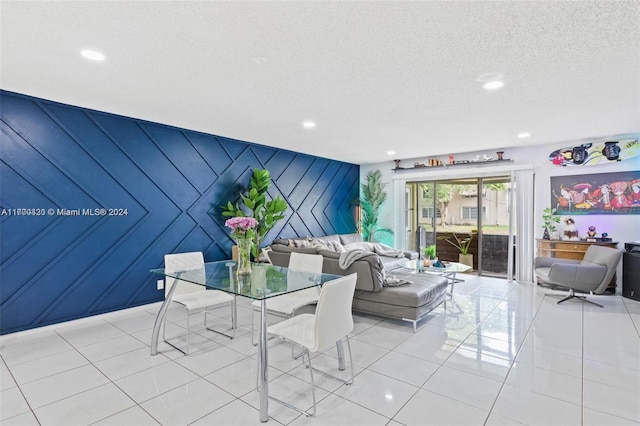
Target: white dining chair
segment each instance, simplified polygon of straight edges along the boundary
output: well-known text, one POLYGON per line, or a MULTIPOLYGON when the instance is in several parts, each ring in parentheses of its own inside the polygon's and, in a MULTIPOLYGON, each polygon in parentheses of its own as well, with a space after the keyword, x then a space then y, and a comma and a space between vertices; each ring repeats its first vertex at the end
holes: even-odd
POLYGON ((311 363, 310 353, 315 353, 326 349, 345 339, 349 352, 351 377, 345 381, 324 371, 319 371, 324 375, 331 377, 348 385, 352 384, 354 380, 353 358, 348 335, 353 329, 352 303, 357 277, 356 273, 329 281, 323 285, 319 300, 314 314, 304 314, 298 315, 268 327, 268 334, 279 337, 301 347, 303 351, 302 361, 306 354, 311 380, 313 405, 311 413, 276 398, 272 399, 307 416, 313 416, 316 411, 315 385, 311 363))
MULTIPOLYGON (((231 338, 235 337, 235 326, 234 322, 235 314, 235 303, 234 296, 218 290, 207 290, 204 286, 166 276, 165 281, 165 296, 167 298, 172 287, 176 285, 171 301, 184 307, 186 311, 186 349, 184 350, 174 344, 165 337, 166 315, 163 330, 163 340, 168 344, 186 355, 189 353, 190 315, 204 312, 204 324, 206 329, 231 338), (210 308, 217 308, 226 305, 231 305, 231 335, 207 326, 207 314, 210 308)), ((165 255, 165 273, 173 273, 185 271, 189 271, 190 276, 197 277, 198 281, 205 282, 205 271, 204 260, 202 252, 189 252, 187 253, 169 254, 165 255)))
MULTIPOLYGON (((305 306, 317 303, 320 292, 320 287, 314 287, 271 298, 266 301, 267 313, 284 318, 289 318, 295 315, 296 311, 305 306)), ((319 275, 322 273, 323 259, 323 255, 307 254, 292 252, 289 260, 287 281, 290 282, 297 278, 295 272, 306 272, 319 275)), ((261 301, 256 300, 252 304, 252 342, 255 347, 257 345, 255 327, 255 320, 256 312, 260 312, 261 308, 261 301)))

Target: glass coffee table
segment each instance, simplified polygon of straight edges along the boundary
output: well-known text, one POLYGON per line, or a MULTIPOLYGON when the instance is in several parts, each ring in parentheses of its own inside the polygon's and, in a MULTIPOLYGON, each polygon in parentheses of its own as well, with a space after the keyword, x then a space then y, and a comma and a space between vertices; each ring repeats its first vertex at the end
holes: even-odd
POLYGON ((455 283, 466 281, 456 277, 456 274, 470 271, 472 268, 464 264, 456 262, 449 262, 443 265, 445 267, 435 267, 431 266, 427 267, 423 266, 423 260, 419 259, 410 260, 408 259, 401 264, 402 268, 413 270, 417 273, 425 273, 437 275, 445 277, 448 281, 448 283, 451 287, 448 295, 451 300, 455 283))

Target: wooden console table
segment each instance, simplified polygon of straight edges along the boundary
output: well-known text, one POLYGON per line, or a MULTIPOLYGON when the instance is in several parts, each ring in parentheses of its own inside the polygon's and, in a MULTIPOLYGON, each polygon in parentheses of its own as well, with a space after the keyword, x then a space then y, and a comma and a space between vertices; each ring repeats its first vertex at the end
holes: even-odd
MULTIPOLYGON (((553 240, 537 239, 538 256, 543 257, 549 257, 567 259, 582 260, 586 251, 590 245, 597 245, 614 248, 617 248, 618 242, 610 241, 605 242, 599 241, 594 242, 580 241, 553 240)), ((615 272, 606 290, 615 293, 616 283, 616 275, 615 272)))

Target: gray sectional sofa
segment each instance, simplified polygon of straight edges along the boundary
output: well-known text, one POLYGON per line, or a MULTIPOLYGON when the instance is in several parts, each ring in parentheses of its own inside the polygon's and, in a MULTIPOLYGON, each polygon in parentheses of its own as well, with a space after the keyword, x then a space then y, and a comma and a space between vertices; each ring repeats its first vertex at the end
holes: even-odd
POLYGON ((423 273, 418 274, 401 266, 406 259, 416 259, 419 253, 410 251, 399 251, 379 244, 363 243, 360 233, 336 235, 310 238, 277 239, 273 242, 268 253, 269 258, 272 263, 279 266, 288 266, 291 251, 323 255, 323 272, 340 275, 347 275, 354 272, 358 274, 352 309, 356 311, 412 322, 415 332, 417 322, 430 311, 444 301, 447 294, 447 278, 423 273), (360 257, 344 269, 345 264, 344 259, 356 252, 360 257), (398 281, 410 282, 398 286, 398 281), (371 253, 362 253, 363 250, 371 253))

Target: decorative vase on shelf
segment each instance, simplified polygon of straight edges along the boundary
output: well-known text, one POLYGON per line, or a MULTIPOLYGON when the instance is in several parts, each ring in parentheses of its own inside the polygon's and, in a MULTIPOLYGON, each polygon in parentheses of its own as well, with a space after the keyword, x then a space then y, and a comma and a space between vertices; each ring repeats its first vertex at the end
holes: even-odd
POLYGON ((543 235, 543 239, 548 240, 552 239, 550 237, 549 229, 547 228, 546 228, 545 227, 543 235))
POLYGON ((252 238, 239 238, 236 240, 238 248, 237 270, 236 272, 238 276, 247 276, 251 274, 251 268, 250 259, 252 243, 252 238))

